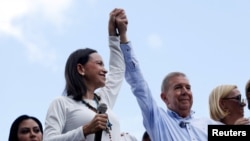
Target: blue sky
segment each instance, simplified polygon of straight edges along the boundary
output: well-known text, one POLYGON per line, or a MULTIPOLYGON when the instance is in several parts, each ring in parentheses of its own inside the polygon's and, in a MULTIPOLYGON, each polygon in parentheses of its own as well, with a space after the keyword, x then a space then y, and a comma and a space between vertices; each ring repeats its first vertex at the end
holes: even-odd
MULTIPOLYGON (((22 114, 29 114, 37 117, 44 123, 46 112, 51 101, 62 93, 65 84, 64 75, 65 62, 69 54, 79 48, 90 47, 96 49, 102 55, 107 69, 109 55, 107 31, 107 24, 110 11, 117 7, 125 9, 129 20, 128 31, 129 40, 131 40, 145 78, 148 82, 154 97, 161 107, 166 108, 160 98, 160 88, 163 77, 171 71, 181 71, 187 74, 190 80, 194 97, 193 109, 197 116, 209 117, 208 108, 208 95, 215 86, 222 84, 236 84, 245 98, 244 87, 250 75, 249 55, 250 51, 250 2, 246 0, 192 0, 188 1, 184 0, 172 1, 161 0, 155 1, 108 1, 86 0, 81 1, 73 0, 30 0, 0 0, 0 57, 1 71, 0 75, 1 97, 0 110, 2 114, 0 122, 1 141, 7 140, 10 126, 14 119, 22 114)), ((114 110, 120 120, 121 130, 133 134, 140 140, 144 131, 141 114, 135 98, 125 80, 124 82, 114 110)), ((250 117, 249 110, 245 107, 245 115, 250 117)))

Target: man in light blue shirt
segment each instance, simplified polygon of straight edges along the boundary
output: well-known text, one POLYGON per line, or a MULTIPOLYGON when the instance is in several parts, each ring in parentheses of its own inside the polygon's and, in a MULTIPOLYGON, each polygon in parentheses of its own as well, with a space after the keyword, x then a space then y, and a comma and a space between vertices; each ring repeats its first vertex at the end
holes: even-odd
POLYGON ((138 61, 135 57, 132 47, 131 43, 127 44, 122 44, 121 48, 124 55, 126 67, 125 77, 130 86, 132 91, 136 98, 142 112, 144 126, 150 137, 152 141, 208 141, 208 124, 216 124, 218 123, 210 119, 198 118, 194 118, 194 113, 191 109, 193 103, 193 99, 192 95, 191 86, 185 74, 180 72, 173 72, 168 74, 164 79, 162 83, 161 94, 161 98, 167 106, 167 110, 165 110, 157 105, 157 104, 153 98, 150 90, 147 83, 144 79, 139 67, 138 61))

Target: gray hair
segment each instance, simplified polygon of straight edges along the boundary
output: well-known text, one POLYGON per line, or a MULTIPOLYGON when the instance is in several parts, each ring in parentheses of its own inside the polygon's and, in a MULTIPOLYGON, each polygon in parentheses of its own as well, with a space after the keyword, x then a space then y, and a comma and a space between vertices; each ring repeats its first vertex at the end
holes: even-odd
POLYGON ((174 77, 181 76, 186 77, 186 75, 184 73, 180 72, 172 72, 168 74, 167 74, 163 80, 162 82, 161 91, 163 92, 167 90, 168 90, 169 86, 169 81, 174 77))

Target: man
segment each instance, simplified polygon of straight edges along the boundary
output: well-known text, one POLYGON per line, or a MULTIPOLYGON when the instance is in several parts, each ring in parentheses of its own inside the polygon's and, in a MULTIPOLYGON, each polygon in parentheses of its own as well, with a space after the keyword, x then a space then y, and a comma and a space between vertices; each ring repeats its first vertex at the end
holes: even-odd
POLYGON ((250 81, 249 79, 246 85, 245 92, 247 100, 248 106, 249 111, 250 109, 250 81))
POLYGON ((154 141, 188 141, 186 140, 195 141, 207 141, 208 137, 208 124, 216 124, 218 123, 210 119, 199 119, 194 117, 194 112, 190 109, 192 108, 193 100, 191 86, 188 79, 184 73, 178 72, 173 72, 169 74, 165 77, 163 81, 162 86, 161 98, 166 105, 167 106, 167 110, 157 106, 157 104, 153 98, 150 90, 147 83, 144 79, 139 67, 138 62, 136 58, 130 45, 125 47, 121 47, 123 54, 126 54, 125 62, 126 66, 125 78, 131 87, 131 89, 137 100, 139 105, 142 112, 144 126, 150 137, 154 141))

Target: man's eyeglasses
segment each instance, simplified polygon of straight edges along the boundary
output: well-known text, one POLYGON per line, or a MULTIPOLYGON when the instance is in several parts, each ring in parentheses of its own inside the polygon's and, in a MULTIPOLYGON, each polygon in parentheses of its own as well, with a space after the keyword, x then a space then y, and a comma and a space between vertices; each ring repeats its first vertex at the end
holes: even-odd
POLYGON ((227 100, 233 99, 237 100, 240 105, 243 106, 245 105, 244 99, 241 99, 241 95, 238 95, 234 97, 227 97, 222 99, 227 100))

